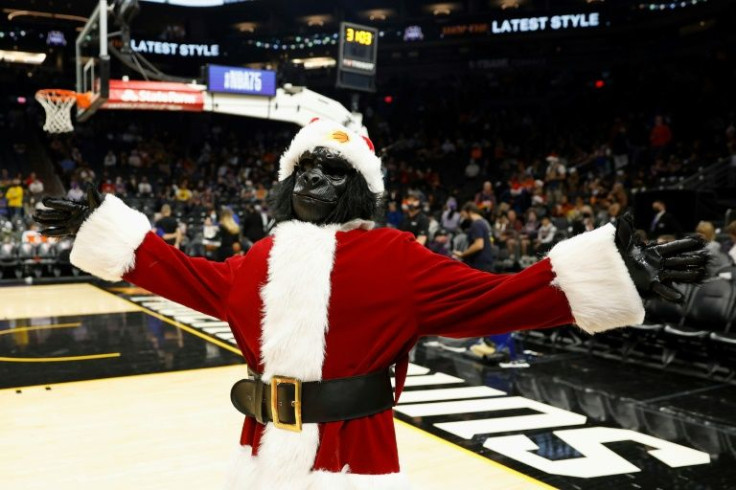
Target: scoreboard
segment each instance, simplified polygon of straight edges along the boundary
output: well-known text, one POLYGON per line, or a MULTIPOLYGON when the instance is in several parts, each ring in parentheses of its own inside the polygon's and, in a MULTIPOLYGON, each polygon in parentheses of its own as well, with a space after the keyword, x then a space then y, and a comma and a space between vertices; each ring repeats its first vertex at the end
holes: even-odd
POLYGON ((377 52, 378 30, 374 28, 346 22, 342 22, 340 26, 340 38, 337 77, 337 87, 368 91, 375 91, 375 81, 377 52))

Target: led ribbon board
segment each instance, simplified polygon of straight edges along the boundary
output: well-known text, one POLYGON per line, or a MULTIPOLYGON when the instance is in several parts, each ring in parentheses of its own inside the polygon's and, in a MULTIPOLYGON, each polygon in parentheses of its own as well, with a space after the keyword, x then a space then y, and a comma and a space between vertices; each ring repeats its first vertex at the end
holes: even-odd
POLYGON ((248 95, 275 96, 276 92, 276 71, 251 69, 216 65, 208 65, 207 72, 207 79, 208 91, 212 92, 229 93, 248 95))

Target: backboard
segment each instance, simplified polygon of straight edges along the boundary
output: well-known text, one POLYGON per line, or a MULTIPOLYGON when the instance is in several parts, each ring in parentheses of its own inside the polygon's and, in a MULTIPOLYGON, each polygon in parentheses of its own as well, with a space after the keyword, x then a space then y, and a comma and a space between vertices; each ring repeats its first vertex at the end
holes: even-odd
POLYGON ((76 116, 78 121, 85 121, 95 113, 107 100, 109 96, 110 58, 108 51, 108 19, 111 7, 106 0, 100 0, 79 34, 75 44, 76 76, 76 93, 87 94, 89 104, 78 104, 76 116))

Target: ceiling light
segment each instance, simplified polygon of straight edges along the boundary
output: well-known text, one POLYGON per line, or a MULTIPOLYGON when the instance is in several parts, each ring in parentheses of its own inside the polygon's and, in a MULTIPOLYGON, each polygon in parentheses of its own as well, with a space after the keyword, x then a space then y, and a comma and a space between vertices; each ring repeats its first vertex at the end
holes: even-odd
POLYGON ((500 5, 501 9, 519 8, 520 4, 521 3, 517 0, 500 0, 500 5))
POLYGON ((86 17, 66 14, 62 14, 47 12, 25 10, 9 9, 3 9, 3 12, 8 13, 8 20, 14 20, 15 18, 27 16, 32 17, 51 18, 55 19, 76 21, 86 23, 88 19, 86 17))
POLYGON ((234 24, 233 28, 235 28, 241 32, 245 32, 252 33, 254 32, 257 26, 257 24, 253 22, 242 22, 240 23, 234 24))
POLYGON ((0 50, 0 60, 15 63, 21 63, 39 65, 45 61, 47 55, 44 53, 17 51, 12 51, 0 50))

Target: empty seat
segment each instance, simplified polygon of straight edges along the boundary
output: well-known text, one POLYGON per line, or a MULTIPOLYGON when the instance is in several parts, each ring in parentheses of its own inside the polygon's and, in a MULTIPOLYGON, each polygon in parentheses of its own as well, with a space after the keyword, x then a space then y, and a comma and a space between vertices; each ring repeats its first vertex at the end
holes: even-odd
POLYGON ((736 281, 736 265, 728 266, 723 268, 718 271, 716 275, 720 278, 736 281))
POLYGON ((644 423, 644 417, 643 412, 640 407, 640 403, 630 398, 608 395, 603 398, 606 408, 606 412, 623 428, 631 430, 639 431, 642 427, 644 423))
POLYGON ((623 344, 621 352, 622 357, 626 358, 633 354, 653 359, 659 359, 664 351, 661 336, 662 331, 666 325, 678 325, 683 322, 689 307, 695 287, 685 284, 674 284, 673 287, 682 293, 684 297, 683 301, 679 303, 670 302, 658 297, 652 298, 645 302, 646 317, 643 325, 633 325, 626 329, 622 329, 620 334, 623 338, 623 344))
MULTIPOLYGON (((736 374, 736 333, 726 332, 710 332, 709 339, 710 350, 712 354, 712 371, 716 371, 720 367, 727 369, 731 378, 736 374)), ((736 304, 733 309, 736 311, 736 304)))
POLYGON ((5 243, 0 246, 0 266, 5 267, 10 267, 15 266, 18 262, 18 257, 17 252, 18 246, 14 243, 5 243))
POLYGON ((41 262, 45 264, 53 264, 56 260, 56 243, 45 242, 38 245, 36 252, 41 262))
POLYGON ((687 309, 696 288, 691 285, 685 284, 674 284, 673 287, 682 293, 684 297, 683 301, 679 303, 674 303, 658 297, 653 298, 647 301, 645 307, 646 313, 645 324, 649 325, 664 324, 674 325, 682 323, 687 313, 687 309))
POLYGON ((703 283, 694 293, 683 325, 693 328, 714 331, 728 331, 731 321, 731 312, 736 296, 735 282, 720 278, 712 278, 703 283))
POLYGON ((680 325, 669 325, 665 327, 664 332, 666 344, 666 350, 663 360, 665 366, 677 358, 690 364, 699 363, 707 368, 712 362, 709 350, 710 345, 706 340, 711 332, 723 332, 728 330, 732 321, 731 317, 736 291, 735 284, 731 281, 720 278, 713 278, 704 282, 693 294, 690 303, 685 319, 680 325))
POLYGON ((23 243, 19 245, 18 254, 18 258, 21 263, 34 263, 36 260, 36 245, 29 243, 23 243))

